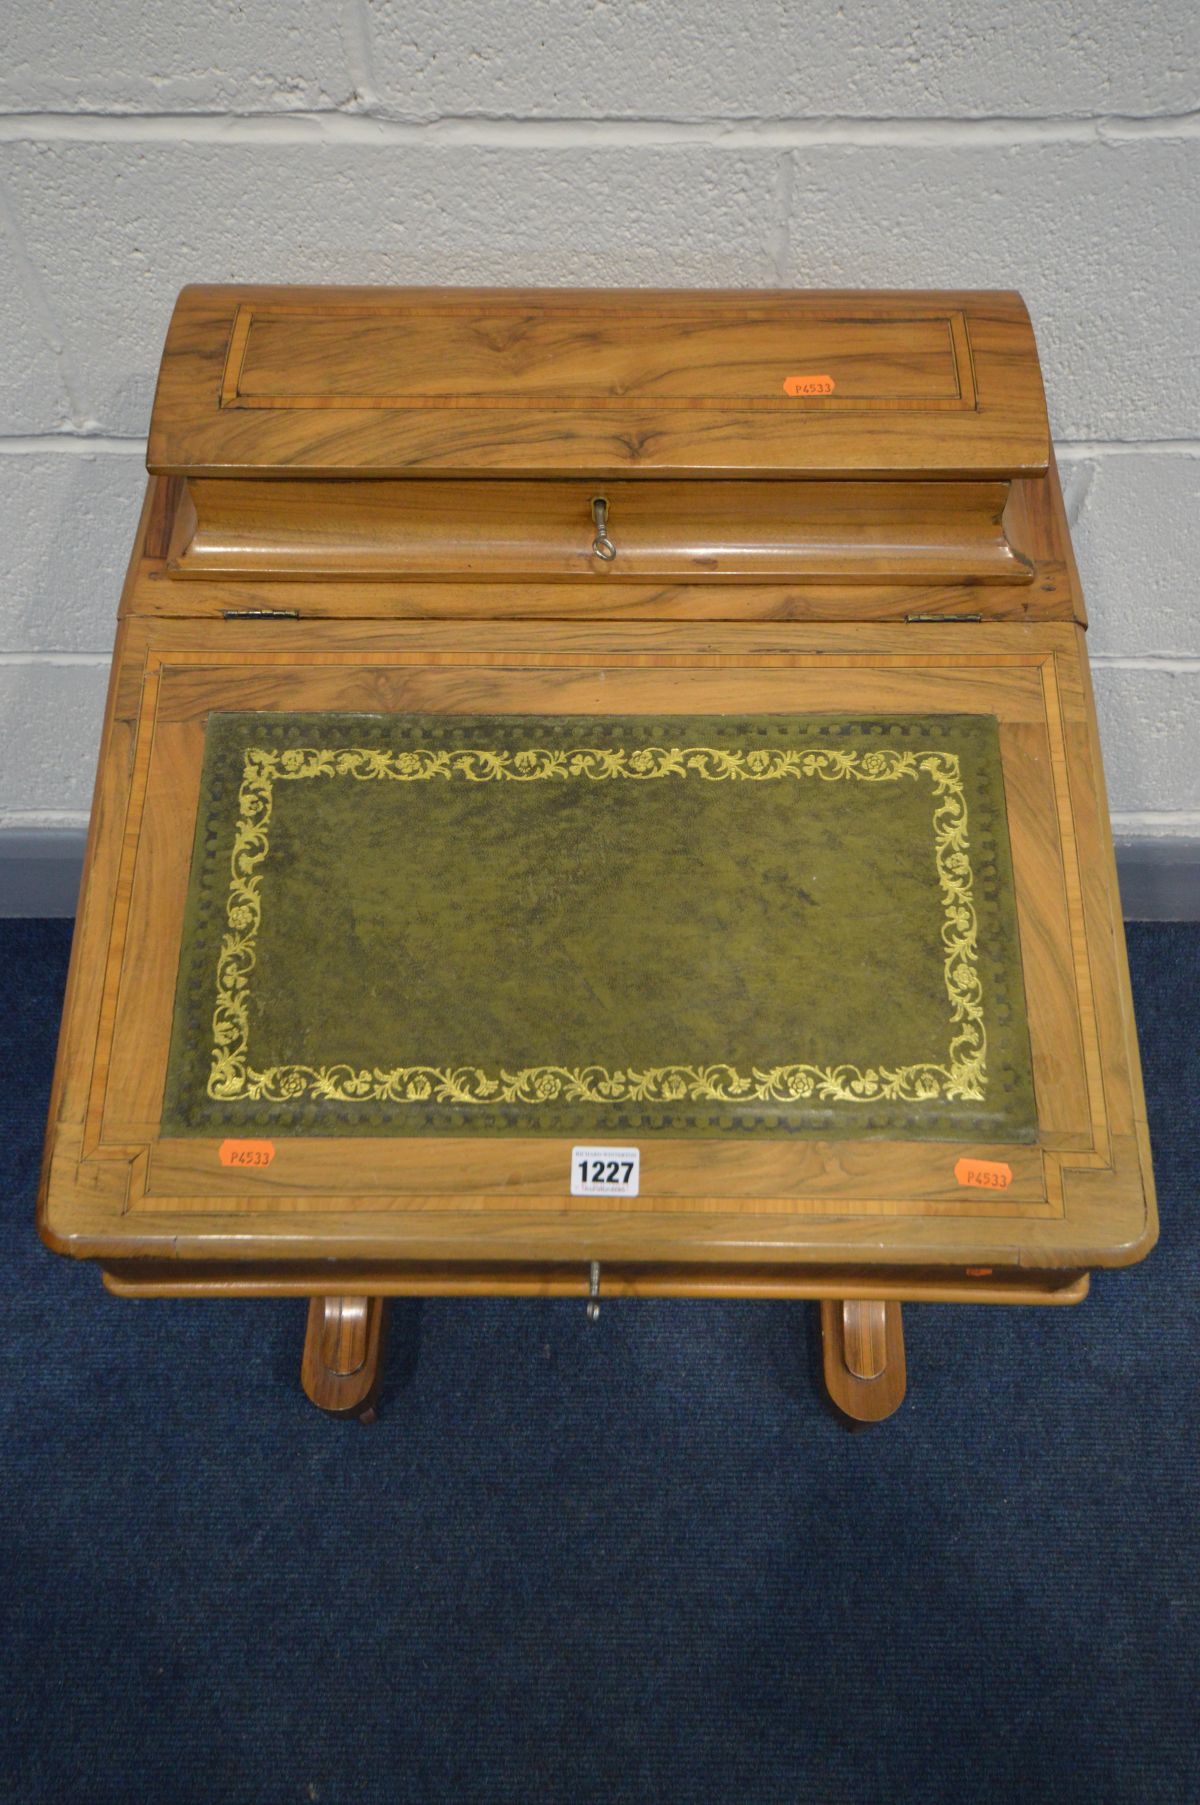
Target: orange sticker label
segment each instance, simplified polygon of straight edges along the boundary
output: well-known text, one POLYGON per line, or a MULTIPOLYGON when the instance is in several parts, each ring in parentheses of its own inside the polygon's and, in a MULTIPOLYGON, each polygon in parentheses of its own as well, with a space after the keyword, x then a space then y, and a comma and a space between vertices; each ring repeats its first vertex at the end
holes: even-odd
POLYGON ((269 1166, 276 1154, 273 1142, 265 1140, 249 1140, 227 1139, 220 1144, 219 1158, 222 1165, 227 1167, 262 1168, 269 1166))
POLYGON ((1013 1176, 1011 1168, 1007 1163, 976 1160, 961 1158, 954 1167, 954 1174, 959 1185, 992 1189, 1005 1189, 1011 1184, 1013 1176))
POLYGON ((783 384, 785 394, 792 398, 815 396, 833 395, 836 386, 833 378, 826 374, 798 374, 786 377, 783 384))

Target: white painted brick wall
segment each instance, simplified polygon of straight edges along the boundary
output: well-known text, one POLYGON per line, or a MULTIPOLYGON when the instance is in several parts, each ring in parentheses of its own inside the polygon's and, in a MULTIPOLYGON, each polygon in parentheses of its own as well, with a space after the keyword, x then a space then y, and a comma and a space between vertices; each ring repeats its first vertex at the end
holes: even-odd
POLYGON ((75 825, 85 820, 90 805, 107 678, 107 661, 81 656, 42 654, 31 658, 13 654, 0 663, 0 717, 4 723, 4 757, 0 761, 0 825, 75 825))
POLYGON ((0 465, 4 486, 4 572, 0 595, 0 654, 71 653, 107 654, 112 646, 115 611, 141 506, 146 476, 140 443, 119 451, 84 449, 73 455, 37 449, 10 452, 0 465))
POLYGON ((1185 3, 1132 5, 1122 0, 1006 0, 1000 5, 937 5, 925 0, 843 0, 843 4, 803 4, 798 0, 731 0, 725 5, 662 0, 621 0, 616 5, 531 4, 529 0, 468 0, 449 9, 440 0, 366 0, 375 78, 381 109, 400 119, 463 117, 630 119, 959 118, 1168 113, 1195 106, 1195 12, 1185 3))
POLYGON ((1013 0, 1000 8, 980 0, 690 0, 456 0, 8 0, 0 76, 0 493, 0 826, 79 822, 88 807, 116 598, 140 497, 142 443, 162 337, 176 289, 187 280, 1020 287, 1034 313, 1085 588, 1110 791, 1119 829, 1127 835, 1200 834, 1200 508, 1200 231, 1200 9, 1193 0, 1013 0))
POLYGON ((328 0, 168 0, 6 0, 3 67, 0 71, 0 108, 19 112, 125 114, 162 112, 254 115, 266 111, 337 108, 349 104, 355 94, 339 7, 328 0))
POLYGON ((1085 586, 1090 622, 1089 651, 1093 660, 1119 659, 1123 653, 1143 658, 1200 657, 1200 534, 1200 443, 1193 449, 1164 452, 1151 449, 1090 456, 1073 454, 1063 466, 1064 488, 1085 586))

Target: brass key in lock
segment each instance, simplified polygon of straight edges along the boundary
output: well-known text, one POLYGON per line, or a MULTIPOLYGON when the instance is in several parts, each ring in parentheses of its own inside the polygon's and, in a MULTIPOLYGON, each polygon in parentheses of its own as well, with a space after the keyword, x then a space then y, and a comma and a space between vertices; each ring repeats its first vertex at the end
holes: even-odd
POLYGON ((598 496, 593 498, 591 504, 592 518, 596 530, 592 545, 593 554, 604 561, 612 561, 617 556, 617 550, 607 531, 608 502, 606 497, 598 496))

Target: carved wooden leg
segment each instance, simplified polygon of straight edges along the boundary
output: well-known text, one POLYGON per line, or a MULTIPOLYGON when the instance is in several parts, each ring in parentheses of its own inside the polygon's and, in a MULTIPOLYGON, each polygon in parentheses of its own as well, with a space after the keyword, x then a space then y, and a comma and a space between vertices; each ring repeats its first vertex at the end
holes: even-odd
POLYGON ((344 1295, 315 1297, 310 1300, 301 1374, 304 1392, 315 1405, 335 1417, 355 1417, 363 1424, 375 1421, 375 1405, 382 1380, 387 1304, 386 1298, 344 1295))
POLYGON ((861 1423, 879 1422, 894 1412, 905 1397, 906 1369, 901 1306, 895 1302, 822 1300, 821 1317, 824 1376, 831 1398, 843 1413, 861 1423))

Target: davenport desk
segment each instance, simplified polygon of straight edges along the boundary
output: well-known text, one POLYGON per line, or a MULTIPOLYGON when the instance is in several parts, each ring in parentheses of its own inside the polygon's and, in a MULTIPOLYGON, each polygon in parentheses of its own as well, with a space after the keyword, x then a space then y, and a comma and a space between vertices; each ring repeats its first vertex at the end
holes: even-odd
POLYGON ((39 1225, 51 1248, 97 1262, 120 1297, 297 1295, 311 1299, 301 1376, 314 1403, 369 1419, 378 1390, 387 1297, 430 1294, 644 1296, 821 1299, 826 1383, 849 1417, 886 1417, 904 1395, 903 1301, 1053 1305, 1082 1300, 1091 1270, 1137 1262, 1157 1235, 1149 1150, 1079 588, 1054 467, 1034 338, 1017 295, 211 288, 182 293, 166 341, 149 442, 150 483, 123 599, 48 1135, 39 1225))

